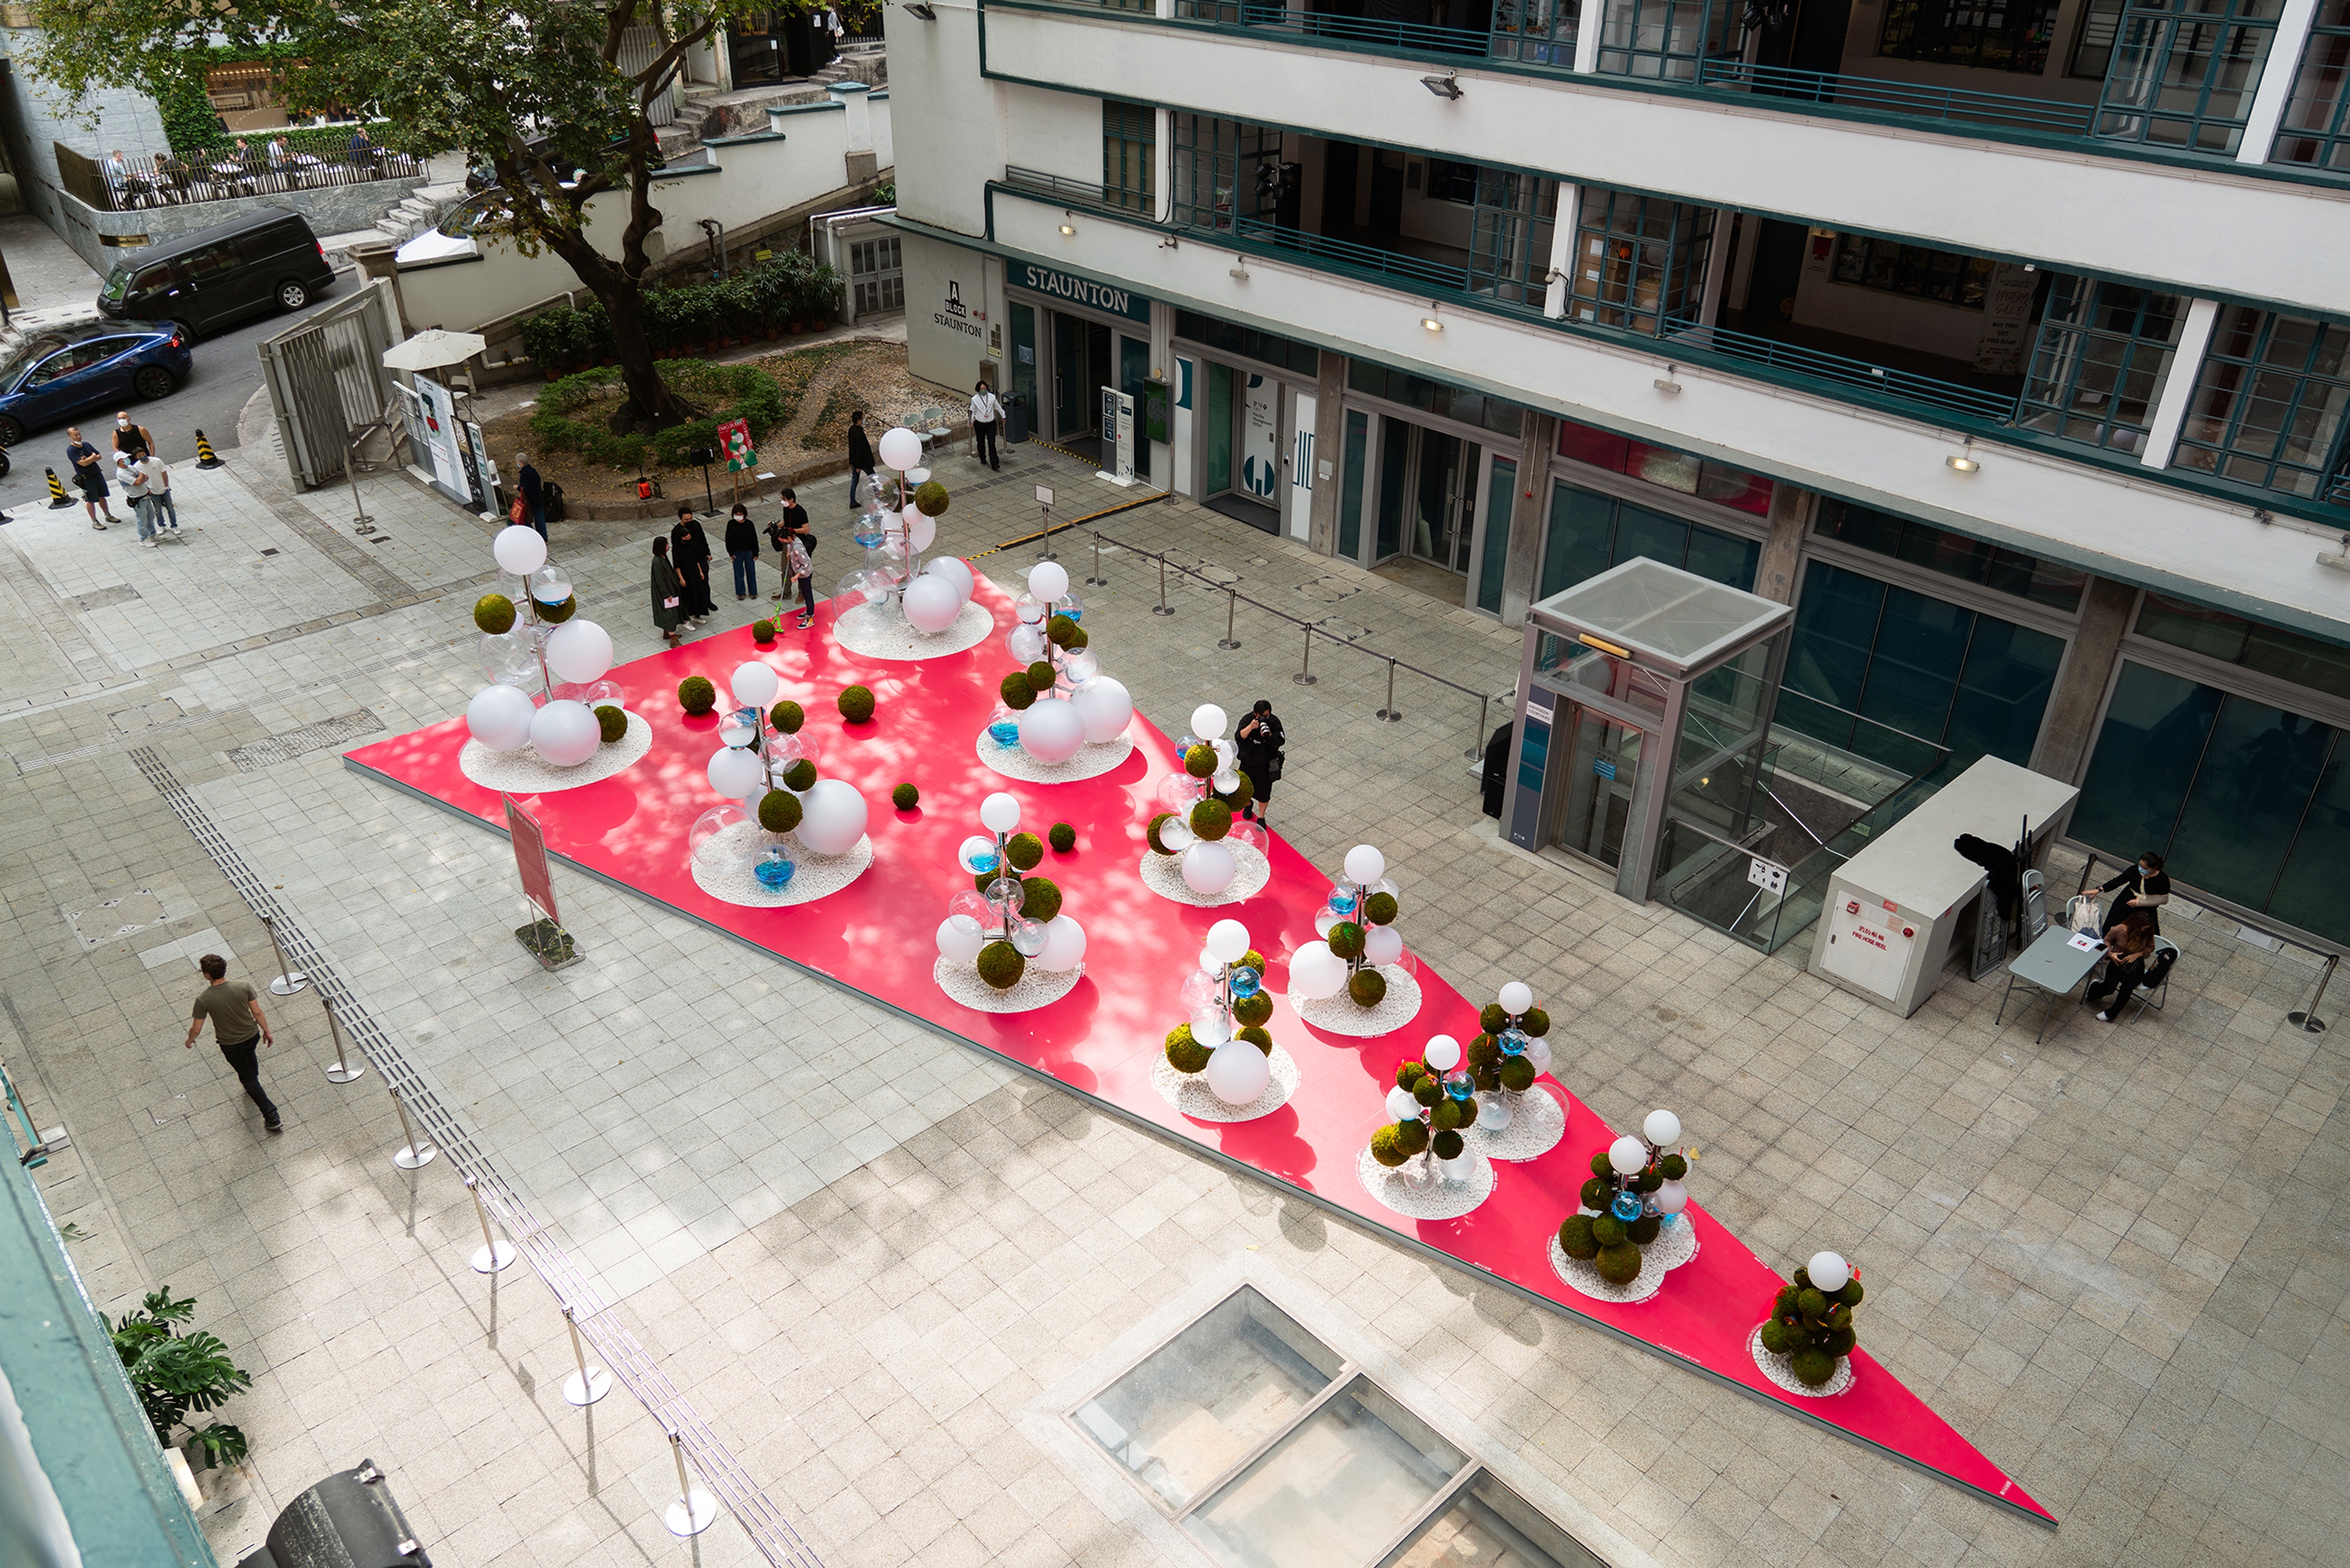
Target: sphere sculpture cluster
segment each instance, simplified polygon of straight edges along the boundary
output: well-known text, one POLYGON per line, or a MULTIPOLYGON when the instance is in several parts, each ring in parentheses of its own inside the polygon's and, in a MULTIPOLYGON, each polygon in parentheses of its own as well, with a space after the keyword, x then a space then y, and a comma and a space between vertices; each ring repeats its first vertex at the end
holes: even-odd
POLYGON ((1857 1272, 1837 1253, 1823 1251, 1794 1272, 1794 1282, 1778 1290, 1770 1317, 1758 1331, 1763 1350, 1789 1357, 1789 1367, 1796 1378, 1810 1388, 1828 1384, 1857 1344, 1851 1315, 1865 1295, 1857 1272))
POLYGON ((879 461, 899 474, 895 507, 886 509, 878 498, 868 501, 851 535, 864 549, 864 562, 841 578, 833 596, 849 608, 870 607, 886 613, 893 607, 913 630, 929 635, 947 630, 973 596, 974 576, 966 562, 947 556, 925 562, 921 558, 935 542, 937 521, 951 506, 947 488, 917 468, 921 457, 920 438, 902 426, 885 432, 876 445, 879 461), (906 482, 920 476, 909 495, 906 482))
POLYGON ((1682 1128, 1673 1112, 1659 1109, 1648 1115, 1640 1136, 1625 1135, 1591 1158, 1592 1177, 1580 1189, 1581 1210, 1565 1220, 1558 1232, 1559 1248, 1569 1257, 1592 1263, 1603 1280, 1617 1286, 1627 1285, 1638 1278, 1644 1266, 1644 1249, 1656 1241, 1665 1226, 1679 1223, 1689 1197, 1681 1180, 1689 1169, 1687 1157, 1676 1148, 1682 1128))
POLYGON ((721 745, 709 759, 706 776, 715 792, 747 807, 773 839, 762 847, 755 869, 760 883, 773 889, 787 886, 796 868, 780 840, 787 834, 809 855, 831 857, 849 853, 865 835, 868 808, 859 790, 844 781, 818 776, 819 749, 813 736, 804 733, 805 711, 797 701, 779 701, 781 681, 775 669, 761 660, 741 664, 731 676, 732 704, 720 725, 721 745))
POLYGON ((966 838, 958 849, 958 862, 973 885, 954 894, 935 937, 940 957, 953 963, 973 963, 982 981, 996 991, 1007 991, 1019 982, 1031 962, 1045 972, 1061 973, 1077 968, 1086 954, 1087 936, 1082 925, 1062 911, 1063 893, 1055 882, 1031 874, 1044 857, 1044 843, 1033 834, 1019 832, 1023 808, 1014 795, 999 792, 986 796, 979 812, 985 833, 966 838))
POLYGON ((1387 997, 1388 982, 1377 966, 1396 964, 1404 955, 1404 943, 1393 925, 1399 915, 1398 885, 1387 876, 1385 856, 1374 846, 1360 844, 1348 851, 1344 863, 1345 880, 1336 885, 1314 919, 1319 941, 1302 944, 1291 962, 1292 990, 1308 1001, 1335 997, 1343 991, 1361 1008, 1375 1008, 1387 997))
POLYGON ((493 540, 493 555, 502 571, 523 579, 522 607, 504 594, 484 595, 474 607, 481 669, 487 682, 467 704, 467 725, 473 739, 492 752, 511 753, 528 743, 544 763, 558 768, 576 767, 595 754, 599 746, 626 735, 627 721, 618 688, 604 680, 614 659, 614 641, 598 624, 576 618, 577 600, 567 573, 546 561, 546 541, 533 528, 516 525, 503 529, 493 540), (542 705, 532 699, 542 691, 547 698, 542 705))
POLYGON ((1238 766, 1236 743, 1225 735, 1231 722, 1223 709, 1213 704, 1202 704, 1191 714, 1191 732, 1179 740, 1182 770, 1162 781, 1159 793, 1164 809, 1152 815, 1145 836, 1151 852, 1176 858, 1185 885, 1203 897, 1224 892, 1240 873, 1235 846, 1244 844, 1262 850, 1262 830, 1238 815, 1254 800, 1253 784, 1238 766))
MULTIPOLYGON (((1461 1131, 1476 1123, 1479 1113, 1472 1077, 1462 1069, 1463 1051, 1453 1036, 1440 1034, 1429 1039, 1419 1058, 1404 1062, 1397 1068, 1395 1086, 1387 1095, 1387 1109, 1392 1120, 1375 1130, 1368 1145, 1372 1158, 1382 1167, 1395 1169, 1421 1156, 1448 1160, 1460 1158, 1465 1147, 1461 1131)), ((1434 1179, 1434 1169, 1426 1158, 1407 1173, 1407 1177, 1423 1182, 1434 1179)))
POLYGON ((1518 1096, 1531 1087, 1535 1078, 1549 1071, 1553 1054, 1544 1037, 1552 1026, 1547 1012, 1534 1005, 1531 987, 1513 981, 1501 987, 1495 1002, 1485 1005, 1480 1016, 1481 1032, 1468 1046, 1468 1066, 1479 1090, 1488 1096, 1489 1126, 1495 1131, 1507 1127, 1516 1115, 1518 1096))
POLYGON ((1057 562, 1039 562, 1028 574, 1025 591, 1014 604, 1016 625, 1005 635, 1006 649, 1019 664, 999 682, 999 703, 988 725, 988 734, 999 746, 1019 749, 1041 763, 1068 762, 1085 744, 1109 742, 1125 732, 1134 713, 1131 697, 1124 684, 1104 674, 1081 622, 1086 609, 1070 589, 1067 573, 1057 562))
POLYGON ((1270 1084, 1274 1038, 1263 1026, 1272 1018, 1273 1000, 1263 982, 1265 958, 1253 947, 1247 928, 1236 919, 1216 921, 1206 936, 1197 970, 1181 983, 1180 998, 1189 1017, 1165 1037, 1165 1059, 1179 1074, 1202 1075, 1211 1092, 1226 1106, 1247 1106, 1260 1097, 1270 1084))

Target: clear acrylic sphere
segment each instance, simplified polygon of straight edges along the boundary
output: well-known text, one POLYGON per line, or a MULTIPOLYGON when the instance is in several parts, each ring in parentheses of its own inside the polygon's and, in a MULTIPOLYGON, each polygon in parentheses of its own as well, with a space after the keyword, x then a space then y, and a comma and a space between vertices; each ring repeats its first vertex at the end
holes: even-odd
POLYGON ((727 828, 751 820, 750 813, 738 803, 729 802, 704 810, 689 828, 688 838, 689 858, 712 838, 727 828))
POLYGON ((1001 921, 998 912, 977 889, 966 886, 951 896, 948 902, 946 913, 949 917, 964 916, 974 921, 983 930, 991 931, 996 929, 1001 921))
POLYGON ((1313 922, 1317 937, 1326 938, 1333 928, 1348 918, 1345 915, 1326 907, 1316 911, 1313 922))
POLYGON ((543 606, 559 606, 573 596, 573 585, 567 572, 559 566, 549 564, 532 573, 528 580, 531 597, 543 606))
POLYGON ((1263 987, 1263 979, 1258 970, 1246 965, 1240 965, 1232 968, 1227 979, 1233 997, 1243 999, 1256 994, 1263 987))
POLYGON ((987 835, 974 835, 965 838, 958 847, 958 861, 964 873, 974 876, 998 869, 1002 855, 993 837, 987 835))
POLYGON ((552 694, 556 699, 576 701, 591 707, 606 705, 626 706, 626 692, 618 682, 607 678, 591 682, 558 682, 552 694))
POLYGON ((1024 591, 1014 600, 1014 607, 1017 620, 1025 625, 1040 625, 1048 618, 1049 608, 1045 604, 1024 591))
POLYGON ((1017 749, 1019 742, 1019 712, 999 699, 994 705, 985 729, 989 739, 1000 748, 1017 749))
POLYGON ((1100 671, 1098 657, 1089 648, 1071 650, 1061 660, 1061 674, 1071 685, 1080 685, 1094 679, 1100 671))
POLYGON ((1065 615, 1074 621, 1081 622, 1085 613, 1085 605, 1082 597, 1072 592, 1060 597, 1050 604, 1050 613, 1056 615, 1065 615))
POLYGON ((1221 1001, 1222 989, 1211 973, 1195 968, 1186 977, 1180 987, 1179 1001, 1186 1015, 1221 1001))
POLYGON ((1191 778, 1179 769, 1161 778, 1155 793, 1162 809, 1184 815, 1203 797, 1200 781, 1191 778))
POLYGON ((1015 915, 1024 907, 1024 893, 1021 880, 1012 877, 1000 877, 991 881, 984 890, 985 898, 998 909, 1015 915))
POLYGON ((534 638, 526 625, 518 625, 503 634, 484 634, 477 639, 477 654, 481 670, 485 680, 527 692, 539 691, 544 682, 534 638))
POLYGON ((1048 939, 1046 922, 1019 918, 1013 922, 1007 939, 1017 951, 1026 958, 1033 958, 1043 952, 1048 939))

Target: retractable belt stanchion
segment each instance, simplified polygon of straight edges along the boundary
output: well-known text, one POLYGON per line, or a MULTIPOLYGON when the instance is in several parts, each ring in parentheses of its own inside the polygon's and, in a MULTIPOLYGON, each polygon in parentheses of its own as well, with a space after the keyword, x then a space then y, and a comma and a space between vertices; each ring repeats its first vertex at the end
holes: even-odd
POLYGON ((322 994, 321 1002, 336 1046, 336 1064, 323 1069, 326 1077, 338 1084, 351 1082, 364 1075, 367 1070, 364 1063, 355 1065, 349 1064, 346 1056, 344 1041, 331 1002, 322 994))
POLYGON ((427 1140, 421 1140, 414 1134, 403 1102, 396 1086, 387 1085, 400 1116, 407 1142, 392 1158, 395 1165, 403 1169, 417 1169, 436 1157, 438 1150, 427 1140))
POLYGON ((494 1274, 511 1265, 518 1254, 513 1243, 494 1236, 492 1231, 474 1177, 468 1176, 463 1179, 463 1184, 472 1198, 485 1244, 473 1254, 470 1264, 475 1272, 494 1274))
POLYGON ((665 1523, 671 1533, 682 1538, 699 1534, 713 1523, 717 1511, 716 1500, 709 1493, 691 1486, 682 1454, 681 1437, 674 1428, 666 1430, 676 1463, 681 1494, 665 1510, 665 1523))
POLYGON ((269 988, 273 994, 279 996, 292 995, 307 987, 309 981, 306 974, 292 970, 286 961, 271 918, 264 915, 261 919, 270 938, 278 966, 278 974, 270 981, 269 988))
POLYGON ((611 1382, 610 1374, 599 1366, 592 1366, 586 1361, 574 1310, 567 1303, 562 1308, 578 1370, 566 1378, 562 1386, 563 1397, 571 1405, 583 1407, 598 1401, 608 1391, 611 1382))

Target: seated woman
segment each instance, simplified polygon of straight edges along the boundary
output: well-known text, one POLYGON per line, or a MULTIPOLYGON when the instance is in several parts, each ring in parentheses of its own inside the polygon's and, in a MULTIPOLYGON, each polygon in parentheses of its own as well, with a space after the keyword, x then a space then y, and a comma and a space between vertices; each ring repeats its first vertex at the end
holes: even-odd
POLYGON ((2107 930, 2105 963, 2100 976, 2093 980, 2084 997, 2085 1005, 2098 1006, 2097 1021, 2113 1023, 2138 987, 2147 981, 2155 950, 2155 931, 2149 911, 2133 909, 2107 930))

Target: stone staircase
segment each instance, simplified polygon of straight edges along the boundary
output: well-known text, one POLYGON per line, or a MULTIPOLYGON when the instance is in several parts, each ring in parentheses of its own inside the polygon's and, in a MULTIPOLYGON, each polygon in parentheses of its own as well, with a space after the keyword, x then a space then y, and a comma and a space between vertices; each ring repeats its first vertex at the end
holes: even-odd
POLYGON ((463 201, 467 192, 462 182, 420 186, 374 223, 373 230, 397 245, 437 223, 449 210, 463 201))

